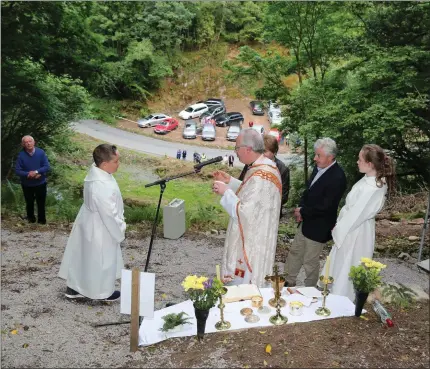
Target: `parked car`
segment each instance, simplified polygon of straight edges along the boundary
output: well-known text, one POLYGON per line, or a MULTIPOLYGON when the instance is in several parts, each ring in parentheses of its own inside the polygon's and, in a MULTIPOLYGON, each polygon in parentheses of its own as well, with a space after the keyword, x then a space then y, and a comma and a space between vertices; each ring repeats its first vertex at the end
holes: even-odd
POLYGON ((137 123, 139 127, 144 128, 156 126, 159 123, 166 119, 171 117, 165 114, 159 113, 155 113, 147 116, 143 118, 139 119, 137 123))
POLYGON ((270 111, 268 115, 270 125, 280 125, 282 121, 281 111, 272 110, 274 111, 270 111))
POLYGON ((264 111, 263 102, 261 101, 251 101, 250 103, 250 107, 253 115, 259 115, 263 116, 264 115, 264 111))
POLYGON ((214 141, 216 137, 216 133, 215 126, 211 124, 206 124, 203 126, 202 133, 202 140, 207 141, 214 141))
POLYGON ((154 129, 154 132, 160 134, 166 134, 171 131, 177 128, 178 128, 179 124, 176 118, 168 118, 156 125, 154 129))
POLYGON ((275 137, 277 139, 278 143, 279 143, 281 139, 281 135, 277 128, 274 128, 270 129, 270 130, 268 134, 275 137))
POLYGON ((223 106, 225 107, 224 101, 222 99, 214 98, 209 98, 206 100, 199 101, 196 103, 203 103, 207 105, 208 107, 215 106, 223 106))
POLYGON ((197 123, 194 121, 192 120, 188 122, 186 120, 185 125, 183 131, 183 138, 188 139, 195 139, 197 136, 197 123))
POLYGON ((261 134, 264 135, 265 131, 264 126, 262 125, 253 125, 251 128, 255 130, 261 134))
POLYGON ((191 105, 190 106, 183 110, 179 113, 179 117, 185 120, 187 119, 196 118, 200 117, 201 115, 202 114, 208 110, 208 106, 206 104, 202 103, 199 103, 191 105))
POLYGON ((226 139, 230 141, 236 141, 237 138, 240 133, 241 129, 240 125, 233 124, 227 129, 226 139))
POLYGON ((224 106, 211 106, 213 107, 209 107, 208 111, 207 111, 200 116, 200 122, 204 124, 207 120, 214 119, 218 116, 225 113, 226 111, 224 106))
POLYGON ((215 118, 215 122, 217 126, 224 126, 222 127, 229 126, 232 122, 236 122, 242 125, 244 121, 244 118, 242 114, 238 112, 231 112, 223 114, 222 114, 218 116, 215 118))
POLYGON ((274 110, 278 110, 280 111, 281 109, 280 104, 273 100, 269 100, 268 103, 268 112, 270 112, 274 110))

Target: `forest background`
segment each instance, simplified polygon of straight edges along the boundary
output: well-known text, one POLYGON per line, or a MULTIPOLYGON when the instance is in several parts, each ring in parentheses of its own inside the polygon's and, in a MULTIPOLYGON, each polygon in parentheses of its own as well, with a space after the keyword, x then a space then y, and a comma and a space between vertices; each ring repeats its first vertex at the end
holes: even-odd
MULTIPOLYGON (((2 82, 1 141, 2 213, 22 210, 23 203, 13 168, 22 135, 29 134, 37 138, 38 145, 45 148, 52 163, 51 184, 51 205, 59 198, 71 201, 56 205, 56 216, 72 222, 79 208, 82 174, 78 179, 71 174, 90 151, 90 143, 74 139, 69 127, 71 121, 82 118, 96 118, 112 124, 115 116, 136 110, 141 115, 148 113, 148 103, 178 91, 189 102, 210 96, 254 96, 262 100, 275 99, 284 104, 282 128, 302 137, 305 166, 295 181, 299 187, 306 176, 312 153, 312 141, 321 136, 333 137, 342 149, 339 156, 351 185, 360 177, 356 167, 356 157, 363 143, 375 143, 384 147, 397 162, 398 188, 402 194, 424 190, 430 182, 430 2, 233 2, 226 1, 192 2, 1 2, 2 16, 2 82)), ((127 208, 129 220, 134 211, 153 215, 154 203, 142 205, 139 210, 127 208)), ((206 221, 211 208, 204 208, 201 221, 206 221)))

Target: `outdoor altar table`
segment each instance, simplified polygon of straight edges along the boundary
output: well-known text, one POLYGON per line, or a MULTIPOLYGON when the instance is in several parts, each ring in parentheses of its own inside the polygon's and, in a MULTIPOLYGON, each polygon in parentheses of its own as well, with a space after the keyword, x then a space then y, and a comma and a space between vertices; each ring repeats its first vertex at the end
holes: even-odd
MULTIPOLYGON (((173 337, 179 337, 192 336, 197 334, 197 322, 194 316, 194 308, 191 300, 186 301, 155 311, 153 319, 144 318, 140 327, 139 334, 139 346, 151 345, 173 337), (170 313, 179 313, 182 311, 186 313, 192 318, 188 321, 192 324, 184 324, 179 332, 162 332, 159 330, 163 325, 164 321, 162 317, 170 313)), ((331 311, 331 315, 327 317, 316 315, 315 310, 322 305, 322 298, 306 307, 303 308, 303 314, 300 316, 293 316, 289 314, 289 302, 285 307, 281 308, 281 314, 288 318, 287 324, 313 321, 341 317, 354 316, 355 312, 355 306, 347 297, 331 294, 327 296, 326 305, 331 311)), ((270 317, 276 314, 276 309, 271 307, 268 303, 269 299, 275 296, 272 288, 259 288, 263 299, 263 305, 268 306, 272 311, 267 314, 262 314, 258 313, 256 308, 252 308, 255 314, 261 318, 257 323, 247 323, 244 319, 245 317, 240 314, 240 310, 245 307, 251 307, 251 300, 228 303, 225 304, 224 313, 224 320, 231 322, 231 328, 224 331, 230 331, 248 328, 274 326, 269 321, 270 317)), ((205 334, 217 332, 215 325, 220 319, 220 310, 216 305, 210 311, 206 324, 205 334)), ((282 298, 286 298, 285 293, 282 293, 282 298)))

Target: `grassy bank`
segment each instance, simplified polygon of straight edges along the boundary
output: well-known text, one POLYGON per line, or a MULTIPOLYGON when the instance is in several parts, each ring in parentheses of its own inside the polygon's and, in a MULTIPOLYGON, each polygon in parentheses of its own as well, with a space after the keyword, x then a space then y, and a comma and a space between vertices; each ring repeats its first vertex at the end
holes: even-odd
MULTIPOLYGON (((193 170, 192 163, 165 157, 157 158, 121 148, 121 165, 115 176, 121 189, 125 204, 125 212, 126 220, 129 225, 137 225, 143 222, 150 222, 154 219, 160 191, 159 186, 145 188, 144 185, 161 177, 175 175, 193 170)), ((62 154, 47 150, 53 169, 49 179, 49 189, 47 201, 47 214, 48 224, 73 222, 82 203, 83 182, 89 167, 92 162, 92 151, 101 141, 76 133, 71 139, 72 146, 62 154)), ((193 175, 169 182, 163 196, 162 207, 174 199, 179 198, 185 201, 187 227, 195 230, 212 228, 225 229, 228 221, 228 216, 219 204, 219 197, 213 194, 211 190, 211 173, 218 165, 214 165, 209 168, 203 168, 201 173, 193 175)), ((13 216, 25 214, 25 204, 20 185, 16 182, 9 181, 2 184, 2 217, 7 218, 13 216)), ((238 175, 239 170, 234 168, 230 170, 233 175, 238 175)), ((162 208, 159 219, 162 220, 162 208)), ((223 169, 229 171, 225 166, 223 169)))

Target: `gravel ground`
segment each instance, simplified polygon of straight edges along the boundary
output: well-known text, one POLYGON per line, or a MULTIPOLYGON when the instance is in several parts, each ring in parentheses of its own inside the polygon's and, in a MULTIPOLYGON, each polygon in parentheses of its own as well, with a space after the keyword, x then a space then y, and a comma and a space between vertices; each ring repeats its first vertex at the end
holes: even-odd
MULTIPOLYGON (((119 312, 120 306, 119 302, 108 303, 85 300, 69 301, 64 298, 65 282, 57 276, 69 232, 69 228, 40 231, 38 226, 26 226, 19 230, 2 227, 2 290, 1 294, 2 358, 1 363, 3 367, 119 367, 134 359, 138 358, 144 367, 174 367, 175 363, 170 362, 171 347, 153 354, 150 349, 129 354, 129 324, 93 328, 91 324, 128 320, 129 316, 122 316, 119 312)), ((223 244, 223 237, 207 237, 200 235, 187 235, 178 240, 155 238, 149 272, 156 272, 156 292, 155 301, 156 309, 160 309, 168 302, 179 302, 186 299, 180 284, 185 275, 192 273, 210 275, 215 275, 215 265, 220 263, 223 244)), ((407 262, 400 262, 395 259, 379 259, 388 266, 384 273, 385 281, 420 285, 427 293, 429 288, 428 275, 407 262)), ((149 241, 149 237, 141 238, 135 237, 126 239, 123 245, 123 255, 126 266, 144 268, 149 241)), ((207 367, 219 367, 224 353, 216 351, 204 362, 207 367)), ((303 280, 303 273, 298 280, 303 280)))

